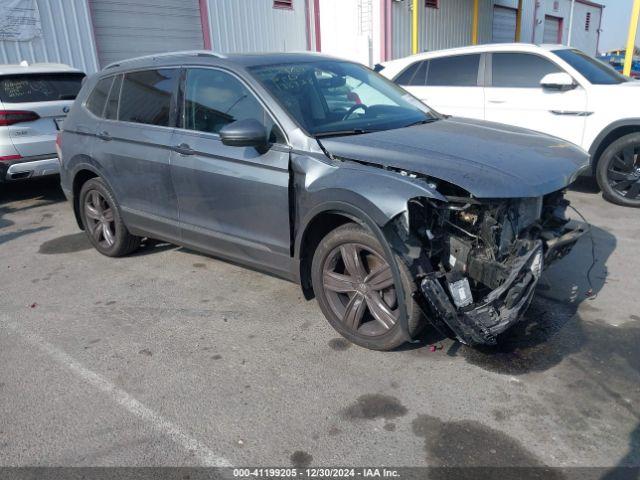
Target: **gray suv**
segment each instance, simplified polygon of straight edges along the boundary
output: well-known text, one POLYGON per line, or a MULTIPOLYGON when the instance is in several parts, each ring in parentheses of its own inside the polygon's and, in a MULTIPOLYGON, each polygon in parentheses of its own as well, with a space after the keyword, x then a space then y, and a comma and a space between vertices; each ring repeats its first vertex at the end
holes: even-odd
POLYGON ((568 253, 583 232, 566 219, 563 190, 590 164, 584 151, 559 139, 508 126, 438 115, 400 88, 362 65, 315 54, 217 55, 210 52, 184 52, 123 61, 109 66, 85 82, 60 134, 62 184, 79 224, 97 250, 107 256, 122 256, 134 251, 144 237, 176 243, 299 283, 307 300, 315 296, 323 313, 337 332, 358 345, 386 351, 415 338, 427 320, 442 332, 469 344, 495 344, 499 334, 519 320, 529 305, 544 266, 568 253))

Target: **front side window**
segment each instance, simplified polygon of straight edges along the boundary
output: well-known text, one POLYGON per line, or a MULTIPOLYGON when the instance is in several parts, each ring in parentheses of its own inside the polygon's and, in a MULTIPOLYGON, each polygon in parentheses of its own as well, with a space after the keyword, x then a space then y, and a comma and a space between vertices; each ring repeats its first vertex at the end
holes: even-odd
POLYGON ((125 73, 122 85, 122 90, 120 95, 119 120, 130 122, 162 126, 170 126, 171 99, 179 77, 179 69, 160 69, 125 73))
POLYGON ((493 53, 492 58, 492 86, 506 88, 541 88, 540 82, 544 76, 548 74, 561 72, 560 68, 550 61, 537 55, 521 53, 493 53))
POLYGON ((464 55, 431 59, 429 65, 426 84, 429 86, 477 86, 480 57, 479 53, 470 55, 464 55))
POLYGON ((254 76, 305 131, 314 136, 324 136, 344 134, 357 134, 375 130, 387 130, 438 118, 427 107, 395 84, 364 66, 349 62, 329 60, 254 66, 249 69, 254 76))
POLYGON ((86 101, 86 107, 90 112, 99 117, 103 117, 102 116, 106 102, 114 77, 110 76, 99 80, 86 101))
POLYGON ((237 78, 223 71, 212 69, 200 69, 195 68, 187 70, 184 99, 184 128, 192 130, 217 134, 225 126, 238 120, 255 119, 262 123, 270 133, 270 141, 275 142, 283 142, 283 136, 276 124, 251 91, 237 78))
POLYGON ((10 103, 44 102, 75 99, 82 85, 82 79, 86 76, 82 73, 45 73, 41 74, 19 74, 3 76, 0 80, 0 101, 10 103))
POLYGON ((629 80, 608 65, 578 50, 572 49, 560 49, 552 52, 569 64, 587 79, 592 84, 600 85, 617 84, 626 82, 629 80))

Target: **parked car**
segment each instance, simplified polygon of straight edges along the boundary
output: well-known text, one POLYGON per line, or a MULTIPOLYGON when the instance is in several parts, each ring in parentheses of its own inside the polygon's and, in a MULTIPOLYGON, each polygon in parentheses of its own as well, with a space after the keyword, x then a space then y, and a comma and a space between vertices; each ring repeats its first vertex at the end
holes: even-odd
MULTIPOLYGON (((606 55, 602 55, 597 58, 604 63, 608 64, 615 70, 620 73, 622 73, 624 68, 624 63, 625 59, 624 55, 618 54, 610 54, 606 55)), ((635 79, 640 78, 640 59, 634 58, 632 61, 630 76, 635 79)))
POLYGON ((486 120, 524 127, 559 137, 582 147, 591 154, 592 170, 606 199, 622 205, 640 207, 640 117, 637 112, 640 105, 640 83, 623 76, 610 67, 578 50, 559 45, 497 44, 468 47, 426 53, 388 62, 379 67, 383 75, 395 82, 441 113, 452 115, 486 120))
POLYGON ((59 170, 59 164, 55 147, 55 139, 78 92, 85 74, 66 65, 58 64, 37 64, 29 65, 25 62, 19 65, 0 65, 0 183, 46 175, 57 174, 59 170))
POLYGON ((72 205, 78 222, 97 251, 108 256, 123 256, 137 249, 143 236, 179 244, 300 283, 307 300, 315 296, 330 324, 350 341, 371 349, 389 350, 416 336, 426 319, 467 344, 495 343, 498 334, 519 320, 530 303, 543 266, 566 254, 583 232, 565 219, 563 191, 589 163, 583 150, 558 139, 517 128, 479 121, 443 118, 397 86, 362 65, 313 54, 219 55, 195 52, 136 59, 109 66, 86 81, 59 137, 62 188, 72 205))

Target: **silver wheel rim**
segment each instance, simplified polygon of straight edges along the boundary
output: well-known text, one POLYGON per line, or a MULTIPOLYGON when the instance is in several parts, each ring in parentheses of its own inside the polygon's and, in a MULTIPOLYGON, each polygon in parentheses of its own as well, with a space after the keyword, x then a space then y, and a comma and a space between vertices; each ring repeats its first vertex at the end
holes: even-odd
POLYGON ((115 222, 113 212, 113 208, 102 194, 96 190, 90 190, 85 198, 84 207, 87 228, 89 233, 96 243, 104 248, 109 248, 113 246, 115 242, 115 222))

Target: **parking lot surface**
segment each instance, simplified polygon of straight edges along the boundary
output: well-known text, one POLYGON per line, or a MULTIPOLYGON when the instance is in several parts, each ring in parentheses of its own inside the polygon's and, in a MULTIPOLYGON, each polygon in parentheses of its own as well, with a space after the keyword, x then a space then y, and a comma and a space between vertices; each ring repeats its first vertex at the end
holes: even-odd
POLYGON ((585 181, 568 196, 591 224, 597 262, 592 270, 593 298, 587 296, 592 250, 589 238, 585 236, 569 256, 548 270, 525 320, 506 336, 498 349, 471 349, 428 331, 421 342, 395 352, 373 352, 346 343, 326 322, 315 302, 305 302, 296 285, 171 245, 150 243, 133 255, 118 259, 105 258, 92 249, 77 224, 55 180, 0 186, 0 465, 94 465, 381 466, 466 465, 577 466, 639 466, 640 460, 640 216, 638 211, 608 204, 585 181))

